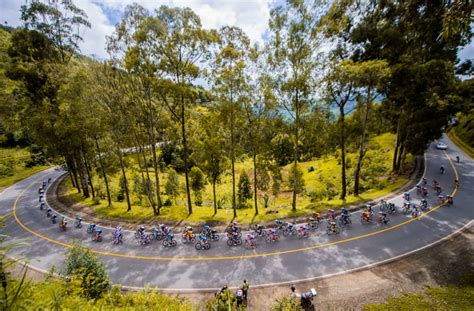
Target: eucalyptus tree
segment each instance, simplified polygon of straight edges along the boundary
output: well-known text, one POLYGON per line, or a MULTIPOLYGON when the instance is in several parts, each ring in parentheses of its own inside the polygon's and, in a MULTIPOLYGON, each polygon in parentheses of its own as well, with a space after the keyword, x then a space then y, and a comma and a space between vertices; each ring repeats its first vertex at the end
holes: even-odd
POLYGON ((244 141, 250 151, 253 162, 253 187, 255 216, 259 214, 258 205, 258 191, 260 187, 264 189, 268 187, 268 174, 265 167, 257 159, 264 151, 265 146, 269 146, 272 136, 269 132, 274 132, 271 126, 270 119, 276 115, 276 109, 277 101, 272 88, 273 86, 270 76, 268 74, 268 67, 265 62, 266 58, 265 52, 256 45, 250 49, 250 55, 248 60, 246 69, 247 83, 246 93, 241 100, 245 118, 244 126, 246 139, 244 141))
POLYGON ((341 194, 340 198, 344 200, 347 192, 346 171, 346 153, 345 149, 346 143, 345 122, 346 110, 347 110, 346 105, 352 101, 353 101, 356 93, 355 78, 354 80, 353 70, 354 64, 352 60, 347 60, 340 63, 333 63, 329 70, 328 74, 325 78, 326 86, 324 90, 327 102, 331 105, 336 105, 339 111, 338 117, 341 157, 341 194))
POLYGON ((359 153, 358 160, 354 176, 354 195, 359 195, 359 191, 360 173, 364 156, 366 152, 365 148, 369 114, 371 112, 372 104, 379 94, 377 91, 383 88, 384 84, 389 78, 391 73, 387 62, 383 60, 375 60, 373 61, 369 61, 357 63, 353 65, 353 72, 352 76, 355 81, 355 85, 358 89, 358 96, 362 99, 358 102, 363 106, 363 112, 362 126, 359 145, 359 153))
MULTIPOLYGON (((302 0, 288 0, 282 5, 272 9, 269 26, 271 31, 269 46, 271 53, 269 60, 278 95, 281 104, 293 122, 293 180, 297 181, 297 163, 299 159, 299 153, 298 146, 300 138, 301 121, 309 109, 312 97, 315 80, 316 58, 318 43, 316 30, 317 20, 311 6, 302 0)), ((296 211, 297 185, 295 181, 292 186, 293 197, 292 202, 292 209, 296 211)))
POLYGON ((468 26, 473 6, 465 1, 435 1, 410 0, 406 1, 385 1, 371 2, 359 24, 351 31, 350 38, 357 48, 353 60, 370 60, 383 59, 388 62, 392 70, 391 80, 384 87, 384 105, 386 113, 397 136, 393 157, 393 172, 402 171, 401 159, 404 153, 422 154, 428 143, 442 134, 442 128, 446 125, 455 111, 450 96, 455 79, 453 74, 459 48, 469 43, 472 36, 472 28, 468 26))
POLYGON ((153 33, 152 38, 154 61, 158 68, 161 79, 155 89, 160 95, 162 100, 171 114, 173 119, 181 128, 181 142, 183 146, 183 157, 186 189, 188 213, 192 213, 192 208, 189 177, 189 160, 190 152, 188 144, 187 131, 188 110, 199 100, 199 93, 193 84, 201 74, 202 69, 199 65, 210 58, 209 46, 216 38, 214 32, 203 29, 199 16, 188 8, 173 8, 162 6, 156 11, 155 22, 161 25, 162 31, 153 33))
POLYGON ((125 71, 114 67, 109 63, 105 62, 96 73, 97 84, 101 86, 100 92, 97 98, 105 111, 104 117, 110 133, 113 152, 119 161, 122 175, 122 184, 124 188, 127 204, 127 211, 131 210, 130 196, 128 179, 126 173, 126 164, 123 150, 131 146, 133 139, 133 133, 132 129, 136 121, 133 113, 129 113, 132 106, 130 97, 127 92, 127 88, 125 85, 127 79, 127 75, 125 71))
POLYGON ((76 6, 72 0, 62 1, 49 1, 45 3, 39 0, 32 0, 21 6, 21 19, 24 23, 25 28, 31 30, 35 30, 45 35, 48 39, 57 48, 61 62, 67 62, 79 49, 78 43, 83 40, 80 34, 82 28, 90 28, 90 23, 86 14, 83 10, 76 6))
POLYGON ((196 119, 196 124, 193 130, 192 141, 194 149, 192 156, 194 160, 206 175, 212 186, 213 198, 214 214, 217 214, 217 203, 216 186, 220 181, 222 175, 225 171, 228 164, 228 160, 224 148, 221 147, 227 142, 223 134, 222 136, 222 125, 219 121, 219 113, 214 110, 203 110, 205 109, 199 111, 199 115, 196 119))
POLYGON ((246 98, 248 91, 248 82, 249 78, 246 69, 249 61, 251 50, 249 37, 239 28, 232 26, 224 26, 219 31, 219 40, 217 49, 211 65, 211 75, 212 91, 216 96, 220 106, 221 118, 227 133, 229 134, 228 147, 230 153, 232 181, 232 205, 235 217, 237 216, 236 207, 236 191, 235 166, 236 156, 238 152, 238 128, 241 127, 243 121, 241 117, 243 112, 242 105, 246 98))
MULTIPOLYGON (((150 178, 147 170, 146 188, 148 200, 154 211, 154 215, 159 215, 162 204, 159 169, 156 146, 160 113, 161 107, 153 90, 159 76, 158 66, 154 58, 154 37, 163 35, 164 29, 162 22, 151 16, 149 11, 137 4, 134 4, 126 7, 122 20, 116 26, 115 32, 108 38, 108 51, 112 56, 115 64, 126 71, 128 76, 126 84, 128 92, 133 98, 134 106, 138 107, 141 115, 138 119, 143 126, 133 128, 136 142, 136 151, 141 153, 145 158, 145 145, 139 136, 143 133, 149 138, 146 144, 150 146, 156 186, 156 204, 152 194, 150 178)), ((138 163, 142 167, 139 156, 138 163)))

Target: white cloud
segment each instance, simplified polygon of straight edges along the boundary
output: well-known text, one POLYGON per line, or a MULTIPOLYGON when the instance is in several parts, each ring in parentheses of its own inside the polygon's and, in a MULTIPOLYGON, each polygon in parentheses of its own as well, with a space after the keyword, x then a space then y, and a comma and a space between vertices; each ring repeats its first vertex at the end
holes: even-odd
MULTIPOLYGON (((103 8, 122 11, 127 5, 137 2, 148 9, 152 10, 158 8, 162 5, 184 7, 188 7, 194 10, 200 17, 204 28, 208 29, 215 28, 219 28, 225 25, 234 25, 243 29, 252 41, 257 42, 262 42, 264 33, 267 29, 270 10, 272 0, 149 0, 145 1, 129 0, 75 0, 75 4, 86 12, 89 18, 91 25, 91 29, 86 29, 82 35, 85 40, 80 43, 81 52, 86 55, 95 55, 101 58, 106 58, 107 56, 105 49, 105 37, 114 31, 114 25, 111 24, 103 8)), ((7 21, 10 26, 16 26, 20 25, 19 17, 20 15, 19 10, 24 1, 18 0, 1 0, 0 22, 7 21)))

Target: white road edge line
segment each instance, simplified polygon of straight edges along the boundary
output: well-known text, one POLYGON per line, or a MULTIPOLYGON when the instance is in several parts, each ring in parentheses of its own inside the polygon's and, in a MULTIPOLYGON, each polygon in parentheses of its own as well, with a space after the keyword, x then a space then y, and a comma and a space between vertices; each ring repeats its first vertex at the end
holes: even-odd
MULTIPOLYGON (((448 240, 461 233, 474 224, 474 220, 471 220, 461 228, 431 243, 391 258, 369 264, 356 268, 335 273, 314 277, 289 281, 261 284, 253 285, 252 288, 261 288, 295 284, 310 281, 314 281, 333 277, 369 269, 378 266, 389 263, 413 254, 441 243, 448 240)), ((156 287, 158 291, 163 292, 172 293, 189 292, 187 293, 198 292, 214 292, 219 288, 162 288, 156 287)), ((19 263, 35 271, 45 274, 49 273, 49 271, 33 266, 24 261, 18 260, 11 256, 8 257, 19 263)), ((138 291, 146 289, 144 287, 140 287, 121 285, 121 289, 128 290, 138 291)), ((61 277, 62 276, 55 272, 52 274, 57 277, 61 277)), ((231 289, 238 289, 238 287, 228 287, 231 289)))

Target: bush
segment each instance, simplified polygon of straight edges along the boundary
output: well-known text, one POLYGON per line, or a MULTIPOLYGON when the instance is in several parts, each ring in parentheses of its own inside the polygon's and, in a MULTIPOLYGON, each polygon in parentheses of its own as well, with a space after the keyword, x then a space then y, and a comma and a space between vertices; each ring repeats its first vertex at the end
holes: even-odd
POLYGON ((317 202, 323 200, 327 193, 324 189, 320 189, 318 190, 309 192, 308 195, 310 198, 310 200, 312 203, 317 202))
POLYGON ((191 188, 193 191, 195 195, 195 203, 198 207, 202 205, 202 191, 204 188, 206 183, 204 175, 201 169, 197 167, 193 167, 191 170, 189 175, 190 179, 191 188))
POLYGON ((291 162, 293 158, 293 142, 288 134, 278 134, 273 138, 271 142, 272 154, 275 160, 279 166, 283 166, 291 162))
POLYGON ((3 177, 8 176, 12 176, 13 174, 13 167, 11 165, 7 164, 0 164, 0 176, 3 177))
POLYGON ((168 172, 168 177, 165 186, 165 193, 172 198, 174 198, 179 195, 179 181, 177 172, 173 169, 171 167, 168 172))
POLYGON ((299 164, 296 168, 296 180, 294 180, 294 178, 293 165, 289 171, 288 186, 291 191, 295 186, 295 182, 296 184, 296 192, 299 193, 303 192, 305 188, 305 183, 303 177, 303 172, 299 164))
POLYGON ((298 300, 290 298, 284 298, 280 300, 277 300, 275 304, 272 308, 271 310, 274 311, 302 311, 304 310, 301 306, 298 300))
POLYGON ((81 281, 82 294, 87 298, 94 299, 100 298, 110 287, 111 285, 109 278, 104 265, 98 258, 87 250, 82 249, 79 245, 76 245, 67 251, 65 274, 73 279, 77 279, 81 281))
POLYGON ((252 198, 252 191, 249 177, 245 171, 242 171, 239 178, 238 189, 238 194, 237 192, 238 200, 238 204, 240 208, 245 207, 246 203, 246 201, 252 198))

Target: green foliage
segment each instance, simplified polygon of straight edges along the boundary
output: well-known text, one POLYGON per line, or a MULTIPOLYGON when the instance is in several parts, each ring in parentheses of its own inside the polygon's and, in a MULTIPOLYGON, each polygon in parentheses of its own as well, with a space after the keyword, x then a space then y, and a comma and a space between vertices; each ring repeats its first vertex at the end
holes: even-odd
POLYGON ((461 310, 471 310, 474 306, 474 287, 467 285, 462 286, 451 286, 430 288, 426 289, 424 294, 404 294, 398 297, 394 297, 388 298, 387 302, 382 304, 371 304, 364 306, 364 310, 368 311, 389 310, 438 310, 442 311, 461 310))
POLYGON ((271 143, 272 151, 272 155, 279 166, 283 166, 291 162, 293 158, 293 146, 289 134, 278 134, 272 139, 271 143))
POLYGON ((305 182, 303 177, 304 173, 300 165, 299 164, 296 168, 296 180, 295 177, 293 165, 289 172, 288 179, 288 187, 291 189, 295 189, 296 193, 300 193, 304 192, 305 188, 305 182))
POLYGON ((458 120, 456 125, 452 129, 456 136, 460 139, 472 149, 470 150, 474 150, 474 109, 471 109, 468 113, 460 114, 458 116, 458 120))
POLYGON ((11 164, 9 163, 0 163, 0 177, 11 176, 13 175, 13 168, 11 164))
MULTIPOLYGON (((91 299, 83 296, 80 282, 74 279, 67 280, 47 277, 40 282, 28 281, 23 283, 16 302, 11 306, 11 310, 62 310, 66 309, 77 310, 155 310, 182 311, 190 311, 195 309, 189 302, 182 298, 170 296, 158 293, 157 290, 147 288, 141 291, 125 293, 121 291, 120 286, 114 286, 108 291, 104 293, 103 297, 95 299, 91 299)), ((8 296, 13 297, 15 293, 15 289, 19 287, 20 281, 9 281, 8 296)))
POLYGON ((80 282, 81 292, 86 298, 95 299, 102 297, 106 291, 110 289, 111 284, 104 265, 95 255, 86 250, 82 249, 79 245, 76 245, 68 250, 66 261, 65 274, 73 279, 78 279, 80 282))
POLYGON ((195 195, 195 201, 196 205, 201 206, 202 204, 202 192, 206 184, 206 182, 202 170, 198 168, 200 167, 193 167, 191 170, 189 175, 191 188, 193 191, 195 195))
POLYGON ((274 311, 302 311, 304 310, 298 300, 293 298, 288 298, 286 297, 279 300, 276 300, 275 304, 273 305, 271 310, 274 311))
POLYGON ((173 169, 172 168, 168 170, 168 177, 165 186, 165 191, 167 195, 173 198, 175 198, 179 193, 180 186, 179 183, 178 176, 177 172, 173 169))
POLYGON ((251 199, 253 195, 250 180, 246 172, 242 171, 240 174, 238 185, 238 190, 237 194, 239 205, 241 208, 246 206, 246 204, 247 200, 251 199))

